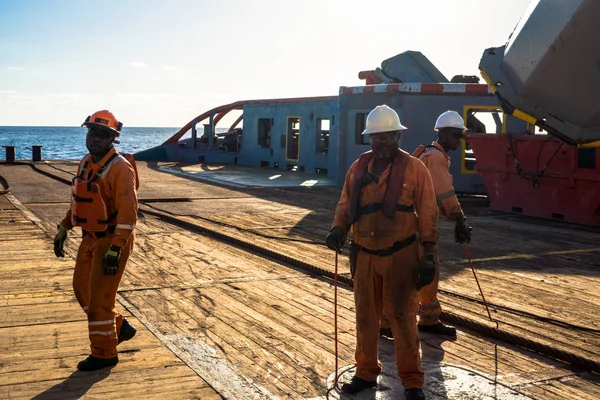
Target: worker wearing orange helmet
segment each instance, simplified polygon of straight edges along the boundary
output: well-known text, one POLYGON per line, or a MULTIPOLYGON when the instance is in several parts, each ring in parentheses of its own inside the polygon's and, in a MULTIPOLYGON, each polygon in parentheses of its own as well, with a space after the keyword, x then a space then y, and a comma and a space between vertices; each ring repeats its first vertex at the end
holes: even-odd
POLYGON ((405 129, 395 111, 386 105, 380 105, 369 113, 363 135, 369 135, 371 150, 361 155, 350 168, 347 174, 330 232, 326 239, 327 246, 339 252, 351 228, 354 240, 351 246, 351 267, 353 271, 356 318, 357 343, 355 355, 356 371, 351 381, 341 386, 344 393, 353 394, 375 386, 381 367, 378 356, 379 321, 383 311, 387 314, 395 339, 395 351, 398 373, 403 383, 407 400, 425 399, 422 389, 424 379, 419 350, 420 345, 416 324, 416 317, 418 309, 417 290, 433 281, 434 274, 434 249, 438 239, 437 225, 438 217, 433 184, 427 168, 421 161, 398 148, 401 130, 405 129))
POLYGON ((87 127, 86 146, 89 152, 80 162, 77 174, 72 183, 71 205, 60 225, 54 240, 54 250, 57 257, 64 257, 64 244, 69 230, 76 226, 82 228, 82 240, 78 250, 73 279, 74 292, 78 302, 87 315, 92 354, 76 365, 79 370, 90 371, 116 365, 118 361, 117 344, 134 336, 137 331, 123 316, 115 311, 116 294, 126 263, 134 244, 134 230, 137 219, 137 175, 133 165, 113 147, 113 143, 118 143, 122 125, 109 110, 101 110, 89 116, 82 125, 87 127))
MULTIPOLYGON (((455 221, 455 242, 460 243, 470 242, 471 234, 471 229, 468 225, 459 201, 454 190, 452 177, 449 172, 450 164, 449 152, 457 149, 464 137, 465 127, 463 119, 457 111, 448 110, 440 115, 437 119, 434 128, 438 133, 438 140, 427 146, 420 145, 412 155, 418 157, 425 164, 429 171, 433 181, 437 203, 440 211, 440 215, 451 221, 455 221)), ((454 337, 457 330, 453 327, 440 323, 441 307, 437 297, 439 281, 439 270, 440 266, 437 245, 435 251, 436 273, 432 283, 422 288, 419 292, 419 301, 420 305, 418 327, 419 331, 454 337)))

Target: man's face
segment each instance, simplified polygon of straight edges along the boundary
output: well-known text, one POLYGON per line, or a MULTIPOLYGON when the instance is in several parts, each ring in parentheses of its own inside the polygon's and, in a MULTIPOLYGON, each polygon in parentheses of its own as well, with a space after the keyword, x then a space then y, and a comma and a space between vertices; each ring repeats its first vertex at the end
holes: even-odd
POLYGON ((369 135, 370 142, 371 148, 376 156, 380 158, 388 158, 394 155, 398 147, 398 142, 401 135, 397 132, 385 132, 383 133, 374 133, 369 135))
POLYGON ((441 144, 451 150, 456 150, 460 145, 465 136, 463 130, 454 128, 450 128, 443 131, 440 136, 441 144))
POLYGON ((104 156, 110 149, 112 145, 114 138, 114 134, 109 130, 104 129, 95 127, 90 127, 86 136, 86 146, 89 152, 94 156, 104 156))

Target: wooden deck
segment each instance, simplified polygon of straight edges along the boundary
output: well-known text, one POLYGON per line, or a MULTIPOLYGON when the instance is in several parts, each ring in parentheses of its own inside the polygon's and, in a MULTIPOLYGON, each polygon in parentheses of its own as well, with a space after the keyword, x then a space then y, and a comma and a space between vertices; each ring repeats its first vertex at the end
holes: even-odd
MULTIPOLYGON (((0 398, 74 398, 89 396, 144 398, 324 398, 327 378, 334 372, 333 289, 331 281, 311 276, 293 268, 205 236, 184 230, 147 215, 139 220, 137 242, 119 290, 118 307, 135 322, 139 335, 120 346, 120 364, 111 370, 92 374, 75 373, 75 363, 88 354, 85 318, 71 294, 72 263, 80 240, 72 234, 66 244, 70 259, 58 260, 53 255, 51 238, 68 204, 69 188, 22 166, 0 166, 0 173, 10 181, 13 197, 0 196, 0 271, 0 340, 0 398)), ((504 216, 473 208, 469 221, 475 228, 471 251, 488 302, 525 312, 520 314, 499 309, 493 315, 506 331, 600 360, 600 334, 530 317, 529 313, 592 329, 600 329, 597 291, 600 286, 600 233, 595 230, 504 216)), ((334 257, 322 245, 337 199, 337 190, 233 189, 174 176, 156 170, 156 165, 140 163, 142 208, 152 207, 279 251, 331 271, 334 257), (190 199, 174 202, 157 201, 169 197, 190 199)), ((425 388, 429 399, 485 398, 453 387, 448 368, 457 367, 485 376, 500 395, 495 398, 600 399, 600 379, 597 374, 579 371, 555 360, 490 339, 460 327, 457 341, 445 341, 431 335, 421 335, 423 358, 428 375, 425 388)), ((440 248, 444 268, 441 290, 479 299, 477 288, 460 248, 451 241, 452 225, 443 223, 440 248)), ((353 297, 348 287, 341 286, 338 301, 340 366, 352 364, 355 340, 353 297)), ((483 306, 448 294, 441 294, 444 309, 484 323, 487 317, 483 306)), ((75 165, 68 163, 41 167, 68 178, 75 165)), ((390 340, 381 338, 382 360, 392 360, 390 340)), ((348 273, 344 256, 339 268, 348 273)))
POLYGON ((75 364, 89 354, 89 344, 87 332, 87 319, 76 302, 71 289, 73 260, 67 257, 63 260, 54 258, 51 241, 45 232, 28 219, 2 196, 0 202, 0 252, 3 256, 0 261, 0 399, 61 399, 86 397, 163 399, 168 398, 194 398, 221 399, 220 395, 210 387, 189 367, 177 357, 133 316, 118 304, 118 309, 124 313, 139 330, 135 339, 119 346, 120 363, 113 370, 87 374, 76 371, 75 364))

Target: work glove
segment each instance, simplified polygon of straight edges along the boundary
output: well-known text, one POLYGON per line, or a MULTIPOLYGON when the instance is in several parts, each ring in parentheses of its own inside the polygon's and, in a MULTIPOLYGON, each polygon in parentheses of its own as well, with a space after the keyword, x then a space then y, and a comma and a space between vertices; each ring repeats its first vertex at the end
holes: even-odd
POLYGON ((64 243, 67 238, 67 233, 69 229, 68 229, 61 225, 57 225, 58 231, 54 239, 54 252, 57 258, 58 257, 64 258, 64 243))
POLYGON ((332 228, 332 229, 326 238, 326 244, 329 249, 337 251, 339 253, 341 253, 341 248, 344 243, 345 230, 337 226, 332 228))
POLYGON ((121 248, 115 245, 111 245, 109 249, 106 253, 103 258, 102 264, 104 275, 116 275, 119 267, 121 255, 121 248))
POLYGON ((458 219, 455 226, 455 230, 454 234, 456 243, 469 243, 471 239, 471 234, 472 228, 466 223, 464 219, 458 219))
POLYGON ((424 254, 420 260, 415 269, 414 276, 414 280, 417 291, 426 286, 430 284, 433 280, 435 276, 435 258, 434 254, 424 254))

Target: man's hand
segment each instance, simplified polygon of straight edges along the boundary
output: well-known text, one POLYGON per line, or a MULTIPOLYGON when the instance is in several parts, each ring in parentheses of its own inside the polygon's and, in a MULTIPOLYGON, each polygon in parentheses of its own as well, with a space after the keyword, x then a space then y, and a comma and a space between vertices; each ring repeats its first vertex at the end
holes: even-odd
POLYGON ((104 256, 102 264, 103 268, 104 275, 116 275, 118 271, 121 255, 121 248, 112 244, 107 252, 104 256))
POLYGON ((465 243, 469 243, 471 239, 471 233, 472 229, 466 222, 464 218, 460 218, 456 220, 455 231, 455 241, 460 244, 465 243))
POLYGON ((340 227, 335 226, 326 237, 326 244, 329 249, 337 251, 339 253, 341 253, 341 247, 343 246, 344 242, 345 230, 340 227))
POLYGON ((64 258, 64 243, 67 238, 67 235, 68 229, 62 226, 63 225, 58 225, 58 231, 54 239, 54 252, 57 258, 58 257, 64 258))
POLYGON ((433 280, 435 276, 435 255, 432 253, 425 253, 422 257, 415 269, 414 280, 417 291, 426 286, 430 284, 433 280))

